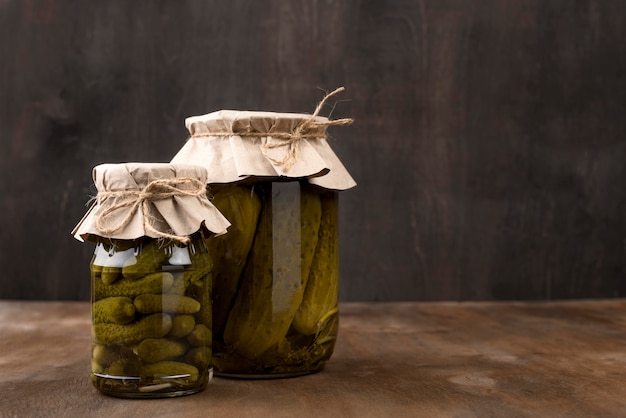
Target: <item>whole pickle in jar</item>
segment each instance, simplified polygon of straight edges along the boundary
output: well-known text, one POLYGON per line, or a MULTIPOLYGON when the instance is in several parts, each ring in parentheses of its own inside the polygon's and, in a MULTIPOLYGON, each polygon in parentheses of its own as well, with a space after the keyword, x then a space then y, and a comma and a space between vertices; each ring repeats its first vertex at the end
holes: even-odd
POLYGON ((212 333, 210 328, 203 324, 197 324, 187 337, 189 344, 195 347, 204 346, 211 346, 212 340, 212 333))
POLYGON ((160 338, 166 335, 170 330, 172 326, 172 321, 169 315, 161 313, 156 313, 145 317, 137 321, 126 325, 103 323, 93 325, 94 341, 99 344, 108 345, 129 345, 137 343, 147 338, 160 338))
POLYGON ((185 277, 188 284, 185 295, 196 300, 200 303, 200 309, 194 314, 195 322, 203 324, 209 328, 212 328, 212 287, 214 263, 213 264, 212 254, 208 253, 204 242, 199 242, 197 246, 196 250, 191 253, 191 256, 195 269, 190 271, 185 271, 185 277))
POLYGON ((117 280, 121 275, 122 269, 118 267, 104 266, 100 268, 100 276, 103 283, 107 284, 111 284, 117 280))
POLYGON ((335 192, 321 194, 322 214, 318 240, 307 284, 300 307, 296 313, 292 325, 297 331, 305 335, 309 335, 317 333, 328 318, 337 311, 339 278, 338 277, 338 260, 339 254, 338 231, 338 216, 335 192))
POLYGON ((200 302, 190 297, 173 294, 143 294, 136 296, 133 303, 137 311, 144 314, 149 313, 163 312, 185 314, 192 314, 198 312, 201 306, 200 302))
POLYGON ((149 363, 142 365, 139 372, 142 378, 155 378, 171 376, 186 376, 193 381, 197 380, 199 376, 199 370, 193 365, 181 362, 166 360, 154 363, 149 363))
POLYGON ((172 327, 168 335, 169 336, 175 338, 181 338, 187 336, 192 331, 196 324, 195 319, 193 315, 176 315, 172 317, 172 327))
POLYGON ((108 323, 127 324, 133 320, 135 315, 136 310, 132 300, 130 298, 123 296, 118 296, 114 297, 109 297, 95 301, 92 305, 92 314, 94 323, 108 323))
POLYGON ((210 346, 198 346, 190 349, 185 355, 185 362, 193 365, 200 370, 205 369, 211 365, 212 354, 212 350, 210 346))
POLYGON ((187 347, 183 342, 161 338, 147 338, 140 342, 134 351, 143 362, 154 363, 161 361, 170 360, 185 354, 187 347))
POLYGON ((139 252, 137 254, 130 257, 125 261, 121 271, 122 277, 129 279, 137 279, 144 276, 149 273, 160 270, 163 263, 167 260, 168 256, 167 248, 162 246, 162 243, 158 240, 151 240, 141 244, 139 252))
POLYGON ((112 363, 120 359, 119 347, 113 346, 108 346, 104 345, 94 344, 92 350, 92 370, 95 372, 101 372, 105 369, 109 367, 112 363))
POLYGON ((301 190, 302 184, 298 182, 275 183, 264 185, 264 201, 251 252, 243 272, 237 296, 226 325, 224 333, 224 342, 240 355, 249 358, 255 358, 284 338, 302 299, 318 234, 321 215, 319 196, 310 189, 301 190))
POLYGON ((234 301, 242 272, 253 241, 261 208, 261 203, 259 197, 252 188, 235 185, 211 186, 212 202, 231 223, 226 235, 208 237, 206 241, 209 252, 214 259, 213 284, 213 329, 216 336, 222 334, 232 305, 234 301))
POLYGON ((111 284, 104 284, 100 278, 94 278, 94 295, 96 301, 107 297, 122 296, 133 298, 144 293, 162 293, 172 286, 174 279, 172 274, 167 272, 155 272, 147 275, 139 279, 133 280, 125 278, 120 279, 111 284))
POLYGON ((186 295, 200 302, 200 310, 194 314, 195 321, 200 324, 204 325, 210 329, 212 329, 212 311, 211 307, 212 291, 211 274, 209 273, 201 280, 195 282, 190 285, 186 295))

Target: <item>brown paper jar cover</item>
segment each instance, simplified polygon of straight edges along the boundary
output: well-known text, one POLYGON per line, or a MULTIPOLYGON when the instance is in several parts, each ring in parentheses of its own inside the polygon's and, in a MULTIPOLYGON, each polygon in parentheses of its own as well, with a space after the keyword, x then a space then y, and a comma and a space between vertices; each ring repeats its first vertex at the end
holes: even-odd
POLYGON ((191 136, 170 162, 202 165, 208 169, 208 183, 230 183, 244 180, 251 177, 259 179, 292 178, 307 178, 310 183, 332 190, 344 190, 354 187, 356 183, 327 142, 326 133, 328 118, 296 113, 281 113, 254 111, 221 110, 213 113, 186 118, 185 124, 191 136), (280 163, 289 151, 284 135, 290 135, 301 125, 310 120, 314 122, 303 137, 296 142, 296 157, 291 166, 280 163), (268 144, 273 148, 265 148, 268 144))
POLYGON ((162 238, 162 235, 154 233, 150 229, 154 228, 160 233, 184 237, 193 234, 203 228, 217 235, 225 234, 230 223, 207 198, 204 188, 207 180, 207 170, 201 166, 186 164, 156 163, 124 163, 120 164, 100 164, 93 169, 93 179, 99 195, 107 194, 111 195, 103 198, 98 197, 81 221, 77 224, 72 233, 77 240, 93 240, 99 236, 110 238, 130 240, 143 237, 162 238), (147 199, 145 204, 133 205, 139 193, 146 190, 156 180, 174 183, 179 190, 155 200, 147 199), (103 224, 109 230, 124 225, 112 234, 104 234, 98 227, 98 218, 107 211, 103 224), (131 219, 127 223, 123 222, 127 216, 131 219), (117 207, 114 211, 110 211, 112 207, 117 207), (146 221, 151 223, 146 228, 146 221), (175 181, 183 179, 183 183, 175 181))

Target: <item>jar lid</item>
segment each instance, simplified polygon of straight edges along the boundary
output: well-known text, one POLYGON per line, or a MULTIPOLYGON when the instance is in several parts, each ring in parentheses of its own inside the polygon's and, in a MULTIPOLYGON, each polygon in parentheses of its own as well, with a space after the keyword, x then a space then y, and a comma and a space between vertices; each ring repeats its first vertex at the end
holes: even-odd
POLYGON ((189 117, 185 121, 190 137, 184 145, 174 157, 171 162, 202 165, 208 169, 208 183, 232 183, 252 177, 269 178, 285 177, 290 178, 308 178, 309 182, 328 189, 343 190, 354 187, 356 183, 329 145, 326 139, 326 131, 329 126, 344 125, 352 122, 351 119, 332 120, 317 115, 327 98, 344 89, 340 88, 325 97, 313 115, 297 113, 283 113, 251 111, 222 110, 199 116, 189 117))
POLYGON ((94 203, 72 232, 76 239, 81 241, 98 237, 121 239, 136 239, 145 236, 187 242, 188 236, 203 228, 218 235, 224 234, 230 224, 214 205, 207 199, 206 192, 207 170, 200 166, 164 163, 125 163, 121 164, 103 164, 96 166, 93 170, 94 183, 98 192, 94 203))

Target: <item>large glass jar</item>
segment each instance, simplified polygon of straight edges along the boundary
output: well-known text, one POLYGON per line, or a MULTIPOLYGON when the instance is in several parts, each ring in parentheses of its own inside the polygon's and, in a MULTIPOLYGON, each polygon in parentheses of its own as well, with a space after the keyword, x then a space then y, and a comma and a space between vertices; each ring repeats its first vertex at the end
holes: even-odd
POLYGON ((325 139, 327 127, 351 124, 351 119, 329 119, 318 115, 329 97, 344 90, 340 88, 324 97, 313 114, 223 110, 185 119, 190 138, 173 158, 172 163, 197 164, 206 168, 211 201, 231 223, 227 235, 208 238, 207 245, 214 256, 213 318, 213 361, 216 375, 246 378, 286 377, 316 372, 322 369, 332 354, 338 331, 338 238, 337 205, 338 192, 357 185, 325 139))
POLYGON ((263 181, 248 185, 215 185, 211 187, 212 202, 232 224, 227 235, 209 238, 207 242, 214 258, 213 331, 214 365, 218 375, 236 377, 283 377, 311 373, 321 370, 332 355, 338 328, 338 251, 337 192, 324 189, 304 181, 263 181))
POLYGON ((158 239, 122 240, 98 239, 90 267, 92 284, 92 355, 91 378, 95 387, 105 394, 121 397, 140 398, 169 397, 190 394, 204 389, 212 376, 211 355, 211 300, 212 262, 202 234, 198 232, 188 244, 173 243, 165 244, 158 239))

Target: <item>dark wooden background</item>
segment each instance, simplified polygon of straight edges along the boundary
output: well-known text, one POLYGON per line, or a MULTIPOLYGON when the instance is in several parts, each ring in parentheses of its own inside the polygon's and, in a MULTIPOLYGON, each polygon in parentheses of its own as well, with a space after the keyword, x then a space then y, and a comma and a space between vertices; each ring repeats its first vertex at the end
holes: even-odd
POLYGON ((93 247, 74 240, 69 232, 86 210, 86 202, 93 191, 90 168, 102 162, 168 161, 186 140, 185 117, 223 109, 311 112, 326 90, 346 86, 332 117, 354 117, 354 126, 331 129, 331 143, 359 184, 341 195, 342 300, 438 300, 594 298, 626 296, 626 6, 623 0, 393 0, 141 1, 7 0, 0 2, 0 170, 0 299, 87 299, 89 294, 88 264, 93 247))

